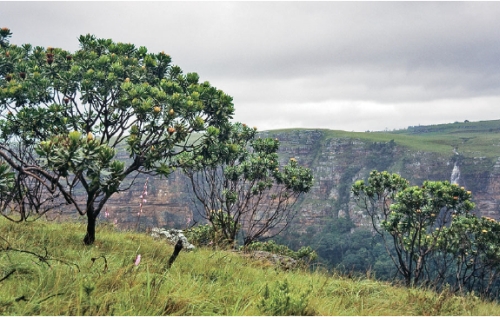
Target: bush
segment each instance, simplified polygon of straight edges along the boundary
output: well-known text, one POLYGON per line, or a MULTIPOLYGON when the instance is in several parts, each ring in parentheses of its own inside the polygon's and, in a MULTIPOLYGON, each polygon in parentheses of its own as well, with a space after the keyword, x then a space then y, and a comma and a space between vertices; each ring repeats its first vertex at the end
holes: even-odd
POLYGON ((270 240, 265 242, 253 242, 247 246, 246 245, 246 250, 251 251, 265 251, 273 253, 279 255, 288 256, 294 259, 309 263, 317 258, 316 252, 309 246, 305 247, 301 247, 298 251, 294 251, 284 245, 278 244, 274 240, 270 240))
POLYGON ((282 282, 278 281, 276 287, 271 291, 267 283, 264 290, 263 298, 258 305, 258 307, 264 315, 283 316, 296 316, 315 315, 315 311, 308 307, 308 297, 312 290, 311 288, 299 295, 296 295, 292 293, 289 287, 288 281, 286 279, 282 282))
POLYGON ((212 224, 201 225, 193 227, 187 230, 186 229, 184 234, 189 241, 196 246, 209 246, 211 245, 221 247, 227 247, 232 245, 231 241, 230 241, 225 237, 229 236, 223 232, 229 226, 235 226, 239 231, 239 226, 236 226, 233 220, 226 215, 221 213, 216 213, 212 224))
POLYGON ((201 225, 193 227, 184 231, 184 235, 185 235, 189 242, 198 247, 203 246, 207 246, 213 243, 214 237, 214 231, 212 226, 208 224, 204 225, 201 225))

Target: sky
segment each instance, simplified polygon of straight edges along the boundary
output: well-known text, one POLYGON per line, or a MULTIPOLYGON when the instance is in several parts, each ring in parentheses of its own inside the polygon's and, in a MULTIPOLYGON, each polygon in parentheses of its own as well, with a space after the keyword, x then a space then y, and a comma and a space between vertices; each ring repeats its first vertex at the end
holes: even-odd
POLYGON ((13 33, 10 43, 58 47, 71 51, 77 51, 79 35, 91 33, 100 38, 110 38, 117 42, 128 42, 147 47, 149 52, 165 51, 184 72, 197 72, 201 81, 208 81, 234 98, 235 110, 234 120, 265 130, 292 128, 326 129, 352 131, 377 131, 399 129, 412 126, 469 121, 500 120, 500 2, 238 2, 114 2, 2 2, 0 12, 0 27, 9 27, 13 33))

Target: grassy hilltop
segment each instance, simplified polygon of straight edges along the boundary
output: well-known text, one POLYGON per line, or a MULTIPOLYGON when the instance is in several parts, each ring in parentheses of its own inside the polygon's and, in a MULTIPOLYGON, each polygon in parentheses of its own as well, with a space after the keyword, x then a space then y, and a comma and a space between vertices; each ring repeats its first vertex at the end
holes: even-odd
POLYGON ((16 224, 0 219, 0 314, 5 315, 254 315, 306 315, 500 315, 500 305, 482 301, 475 296, 459 297, 449 294, 394 286, 368 278, 350 278, 320 271, 310 272, 305 270, 283 271, 269 264, 245 257, 233 252, 208 249, 198 249, 193 252, 182 252, 169 270, 165 266, 174 248, 143 233, 119 232, 107 224, 99 224, 97 242, 92 246, 83 246, 81 240, 82 224, 67 223, 59 224, 40 220, 36 222, 16 224), (134 261, 139 253, 143 257, 136 267, 134 261))
MULTIPOLYGON (((337 130, 328 130, 320 129, 324 134, 323 139, 337 138, 356 139, 367 142, 386 142, 393 140, 398 144, 414 151, 418 151, 436 153, 448 156, 453 148, 457 149, 462 155, 469 157, 480 155, 489 158, 498 158, 500 142, 500 120, 492 120, 490 121, 468 122, 459 122, 433 125, 423 126, 416 126, 405 129, 390 131, 364 132, 352 132, 337 130)), ((308 129, 283 129, 266 131, 272 136, 278 133, 293 132, 308 129)))

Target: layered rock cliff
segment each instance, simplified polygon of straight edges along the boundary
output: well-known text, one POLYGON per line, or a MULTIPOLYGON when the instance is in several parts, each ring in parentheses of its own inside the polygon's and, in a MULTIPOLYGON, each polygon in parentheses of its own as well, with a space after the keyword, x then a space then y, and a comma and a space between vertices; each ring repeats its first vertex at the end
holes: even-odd
MULTIPOLYGON (((350 194, 350 187, 355 180, 366 178, 372 169, 385 170, 397 173, 409 180, 412 185, 419 185, 425 180, 450 180, 455 167, 454 181, 472 191, 477 213, 500 219, 500 148, 497 143, 498 131, 490 131, 493 136, 487 155, 476 149, 467 147, 463 136, 450 137, 450 141, 428 141, 436 142, 436 147, 428 146, 420 148, 411 141, 419 139, 419 135, 403 138, 399 134, 349 133, 338 131, 299 129, 301 130, 272 131, 262 132, 259 136, 278 138, 280 142, 280 160, 284 164, 293 156, 300 164, 312 169, 315 181, 312 190, 303 196, 294 207, 299 211, 295 221, 301 224, 301 228, 321 226, 326 217, 351 217, 360 227, 368 224, 365 217, 353 203, 350 194), (457 145, 460 140, 461 146, 457 149, 457 145)), ((186 178, 177 170, 166 179, 150 177, 148 181, 148 192, 140 219, 137 214, 140 209, 141 195, 146 177, 139 177, 135 185, 129 191, 114 195, 107 205, 110 216, 107 221, 116 221, 120 227, 129 228, 173 227, 182 228, 192 219, 199 220, 186 178)), ((429 130, 417 129, 418 134, 429 130)), ((420 144, 427 144, 425 140, 420 144)))

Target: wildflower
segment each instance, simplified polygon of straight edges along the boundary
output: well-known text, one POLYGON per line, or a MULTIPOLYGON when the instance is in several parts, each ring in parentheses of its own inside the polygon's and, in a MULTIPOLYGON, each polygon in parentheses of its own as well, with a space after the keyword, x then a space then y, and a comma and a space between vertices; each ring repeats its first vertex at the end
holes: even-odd
POLYGON ((104 217, 107 218, 109 217, 109 213, 107 208, 107 206, 104 214, 104 217))
POLYGON ((134 265, 137 266, 140 264, 141 259, 141 255, 139 253, 136 257, 135 262, 134 260, 134 265))
POLYGON ((482 233, 487 233, 488 232, 485 228, 484 230, 483 228, 482 233))

